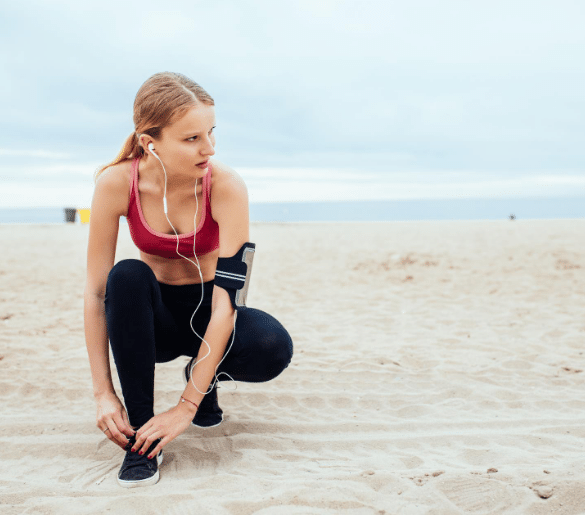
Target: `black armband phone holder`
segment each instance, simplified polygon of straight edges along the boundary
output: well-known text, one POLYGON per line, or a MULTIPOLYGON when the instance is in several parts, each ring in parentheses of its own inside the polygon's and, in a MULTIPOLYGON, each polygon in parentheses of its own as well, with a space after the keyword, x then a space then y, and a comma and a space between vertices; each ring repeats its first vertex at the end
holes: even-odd
POLYGON ((214 280, 214 284, 226 290, 229 294, 232 305, 236 310, 246 306, 246 301, 255 250, 255 244, 247 241, 234 256, 226 258, 218 258, 217 266, 214 280))

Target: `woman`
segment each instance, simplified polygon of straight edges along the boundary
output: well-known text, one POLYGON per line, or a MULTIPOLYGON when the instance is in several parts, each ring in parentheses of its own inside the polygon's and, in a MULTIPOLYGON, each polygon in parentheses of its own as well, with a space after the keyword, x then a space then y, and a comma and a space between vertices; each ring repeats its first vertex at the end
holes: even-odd
POLYGON ((241 177, 231 168, 214 159, 215 129, 214 101, 204 89, 181 74, 167 72, 153 75, 141 86, 134 103, 134 132, 126 141, 117 160, 98 171, 91 211, 85 295, 85 332, 97 409, 97 425, 111 441, 127 451, 117 479, 123 487, 144 486, 158 482, 163 448, 192 423, 200 427, 212 427, 222 422, 223 414, 217 399, 217 378, 221 373, 236 381, 265 382, 277 376, 291 363, 293 348, 291 337, 278 321, 266 313, 243 305, 252 262, 243 265, 243 254, 255 250, 249 239, 249 219, 247 189, 241 177), (187 384, 175 407, 155 416, 153 410, 155 362, 168 362, 184 354, 192 358, 184 373, 187 384), (140 252, 140 260, 130 259, 114 263, 120 216, 126 216, 131 235, 140 252), (110 370, 108 340, 111 347, 122 389, 125 408, 114 391, 110 370), (243 270, 236 285, 232 270, 243 270))

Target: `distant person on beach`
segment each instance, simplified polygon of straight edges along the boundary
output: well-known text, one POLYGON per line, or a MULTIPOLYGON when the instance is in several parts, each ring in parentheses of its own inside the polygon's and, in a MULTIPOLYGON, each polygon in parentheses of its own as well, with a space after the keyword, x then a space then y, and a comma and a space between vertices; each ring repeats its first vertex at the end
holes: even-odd
POLYGON ((181 74, 167 72, 154 74, 140 88, 134 101, 134 132, 127 138, 117 159, 97 171, 91 211, 87 259, 87 279, 84 297, 85 332, 97 409, 97 427, 126 452, 117 480, 122 487, 146 486, 158 482, 163 448, 192 424, 205 429, 219 425, 224 417, 217 398, 217 381, 266 382, 276 377, 291 363, 294 345, 286 329, 271 315, 245 305, 255 247, 249 240, 249 210, 246 184, 233 169, 214 158, 215 126, 214 100, 201 86, 181 74), (155 363, 172 361, 180 356, 192 357, 182 373, 187 385, 167 412, 153 414, 155 363), (114 264, 120 216, 126 216, 133 241, 140 251, 140 259, 126 259, 114 264), (121 385, 124 406, 114 390, 109 362, 110 345, 121 385))

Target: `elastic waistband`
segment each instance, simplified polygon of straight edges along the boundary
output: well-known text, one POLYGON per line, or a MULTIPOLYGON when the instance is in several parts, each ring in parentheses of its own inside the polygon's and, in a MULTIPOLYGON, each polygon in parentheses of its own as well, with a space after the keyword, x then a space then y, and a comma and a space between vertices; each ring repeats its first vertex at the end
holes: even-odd
POLYGON ((203 287, 204 299, 211 299, 214 285, 214 280, 212 280, 207 282, 181 285, 174 285, 158 282, 161 290, 161 294, 165 295, 169 295, 178 300, 193 301, 195 298, 197 302, 201 297, 201 291, 203 287))

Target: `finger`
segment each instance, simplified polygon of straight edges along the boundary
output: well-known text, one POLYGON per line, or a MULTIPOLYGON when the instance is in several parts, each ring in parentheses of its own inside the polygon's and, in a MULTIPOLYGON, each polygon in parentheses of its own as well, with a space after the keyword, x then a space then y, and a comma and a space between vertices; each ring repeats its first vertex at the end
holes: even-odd
POLYGON ((105 433, 110 437, 111 441, 112 439, 118 445, 124 449, 128 443, 128 441, 124 435, 120 432, 114 420, 110 420, 108 424, 108 429, 110 430, 105 433))
POLYGON ((145 444, 147 438, 155 429, 150 422, 146 424, 148 425, 142 426, 136 434, 136 438, 135 443, 132 450, 136 452, 139 452, 145 444))
POLYGON ((132 434, 128 435, 128 430, 124 421, 122 417, 119 413, 115 413, 113 416, 113 420, 118 430, 122 435, 125 444, 129 443, 128 442, 127 436, 132 436, 132 434))
POLYGON ((139 428, 135 433, 136 440, 138 440, 147 432, 152 428, 153 424, 152 420, 153 421, 154 417, 153 417, 139 428))
POLYGON ((110 429, 106 427, 103 431, 102 431, 107 438, 114 443, 119 446, 120 446, 120 443, 116 440, 112 434, 110 429))
POLYGON ((167 436, 163 438, 162 438, 159 443, 147 457, 149 458, 147 459, 152 459, 158 455, 158 454, 163 448, 163 447, 172 439, 167 436))
POLYGON ((139 451, 139 453, 143 455, 146 454, 157 439, 160 438, 160 431, 156 431, 152 430, 154 431, 148 435, 145 440, 143 445, 139 451))
POLYGON ((122 418, 124 422, 126 430, 125 434, 129 437, 133 436, 136 432, 132 427, 129 421, 129 419, 127 413, 125 409, 123 409, 122 412, 122 418))

